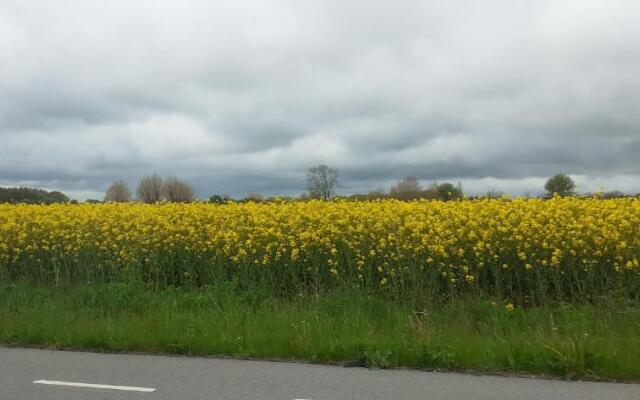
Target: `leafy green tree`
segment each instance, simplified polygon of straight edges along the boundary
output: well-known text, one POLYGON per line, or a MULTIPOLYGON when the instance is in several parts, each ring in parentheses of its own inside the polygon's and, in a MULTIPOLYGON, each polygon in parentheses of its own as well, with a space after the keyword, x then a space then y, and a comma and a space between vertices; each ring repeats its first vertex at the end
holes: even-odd
POLYGON ((459 199, 463 197, 463 193, 461 185, 459 183, 457 186, 445 181, 445 183, 437 184, 435 188, 437 195, 438 199, 446 201, 450 200, 459 199))
POLYGON ((45 203, 43 204, 62 203, 69 202, 70 200, 67 196, 60 192, 56 191, 47 191, 40 189, 36 189, 24 187, 4 188, 0 188, 0 203, 21 203, 38 204, 45 203))
POLYGON ((221 195, 217 195, 217 194, 209 197, 209 202, 215 204, 223 204, 225 201, 221 195))
POLYGON ((562 197, 574 195, 575 193, 575 183, 569 176, 565 174, 559 173, 548 179, 545 185, 545 189, 548 193, 549 197, 551 197, 556 194, 562 197))

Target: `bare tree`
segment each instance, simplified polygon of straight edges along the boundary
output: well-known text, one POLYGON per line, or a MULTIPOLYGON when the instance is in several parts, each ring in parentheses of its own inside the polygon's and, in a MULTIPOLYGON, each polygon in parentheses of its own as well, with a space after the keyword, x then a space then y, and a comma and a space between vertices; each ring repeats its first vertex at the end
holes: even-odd
POLYGON ((122 180, 118 180, 109 186, 106 192, 105 201, 108 202, 127 202, 131 200, 131 193, 127 184, 127 183, 122 180))
POLYGON ((174 177, 170 177, 165 179, 162 185, 162 194, 165 200, 172 202, 189 202, 193 201, 194 197, 194 191, 192 187, 186 183, 174 177))
POLYGON ((370 199, 383 199, 387 197, 387 193, 385 189, 383 188, 378 188, 374 190, 369 192, 367 196, 370 199))
POLYGON ((389 196, 396 199, 403 200, 409 200, 421 198, 423 194, 423 190, 417 177, 413 176, 406 176, 406 177, 392 185, 389 191, 389 196))
POLYGON ((307 184, 310 197, 316 196, 325 200, 329 200, 335 194, 335 190, 338 180, 338 172, 337 168, 324 165, 319 165, 308 169, 307 184))
POLYGON ((162 192, 163 180, 157 173, 153 173, 153 175, 146 176, 141 179, 137 189, 137 194, 139 199, 145 203, 154 203, 160 201, 162 198, 162 192))
POLYGON ((488 199, 499 199, 505 196, 504 192, 493 189, 491 189, 482 196, 488 199))
POLYGON ((245 200, 250 201, 256 202, 260 202, 264 201, 264 197, 261 193, 255 192, 249 192, 245 199, 245 200))

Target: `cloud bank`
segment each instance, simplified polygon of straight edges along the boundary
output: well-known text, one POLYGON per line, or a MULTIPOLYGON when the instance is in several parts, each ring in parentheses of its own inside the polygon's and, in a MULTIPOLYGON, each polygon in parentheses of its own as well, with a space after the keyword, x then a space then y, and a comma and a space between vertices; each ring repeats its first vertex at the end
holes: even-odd
POLYGON ((425 181, 460 181, 471 194, 496 189, 516 194, 541 192, 545 178, 559 171, 574 175, 581 191, 615 189, 640 193, 640 40, 640 3, 633 1, 444 1, 269 1, 113 1, 109 2, 4 0, 0 4, 0 185, 31 185, 61 190, 79 198, 100 197, 110 182, 122 178, 134 186, 140 177, 151 172, 174 175, 193 183, 200 198, 219 192, 241 197, 249 192, 296 195, 305 189, 305 169, 325 162, 340 168, 342 193, 369 191, 410 173, 425 181))

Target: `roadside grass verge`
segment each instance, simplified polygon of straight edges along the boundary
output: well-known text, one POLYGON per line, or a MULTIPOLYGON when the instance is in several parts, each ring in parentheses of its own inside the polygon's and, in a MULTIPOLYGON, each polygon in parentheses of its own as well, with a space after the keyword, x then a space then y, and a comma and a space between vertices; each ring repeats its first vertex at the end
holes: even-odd
POLYGON ((0 340, 1 344, 112 351, 132 351, 194 355, 213 355, 339 363, 377 368, 402 367, 506 373, 536 373, 571 378, 640 381, 640 305, 611 300, 605 303, 576 305, 557 304, 548 306, 508 309, 503 302, 493 302, 489 299, 471 298, 440 302, 427 299, 391 300, 359 291, 337 291, 315 296, 300 296, 288 299, 278 299, 268 292, 257 289, 242 291, 224 285, 197 289, 167 288, 158 290, 138 284, 96 284, 55 287, 40 287, 24 284, 0 284, 0 340))

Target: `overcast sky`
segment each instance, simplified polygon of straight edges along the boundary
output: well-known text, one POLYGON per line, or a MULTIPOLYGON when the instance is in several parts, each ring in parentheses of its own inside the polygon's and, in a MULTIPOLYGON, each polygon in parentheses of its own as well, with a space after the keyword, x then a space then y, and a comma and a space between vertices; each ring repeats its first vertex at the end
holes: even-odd
POLYGON ((548 176, 560 171, 573 175, 581 192, 601 189, 640 192, 640 2, 635 0, 375 1, 268 0, 194 1, 59 1, 0 0, 0 186, 26 185, 61 190, 77 198, 101 198, 109 183, 123 177, 133 188, 140 177, 154 171, 188 180, 202 199, 216 193, 243 196, 250 192, 297 195, 305 189, 305 170, 318 162, 339 167, 342 193, 367 192, 411 173, 424 181, 461 181, 468 194, 494 190, 538 194, 548 176))

